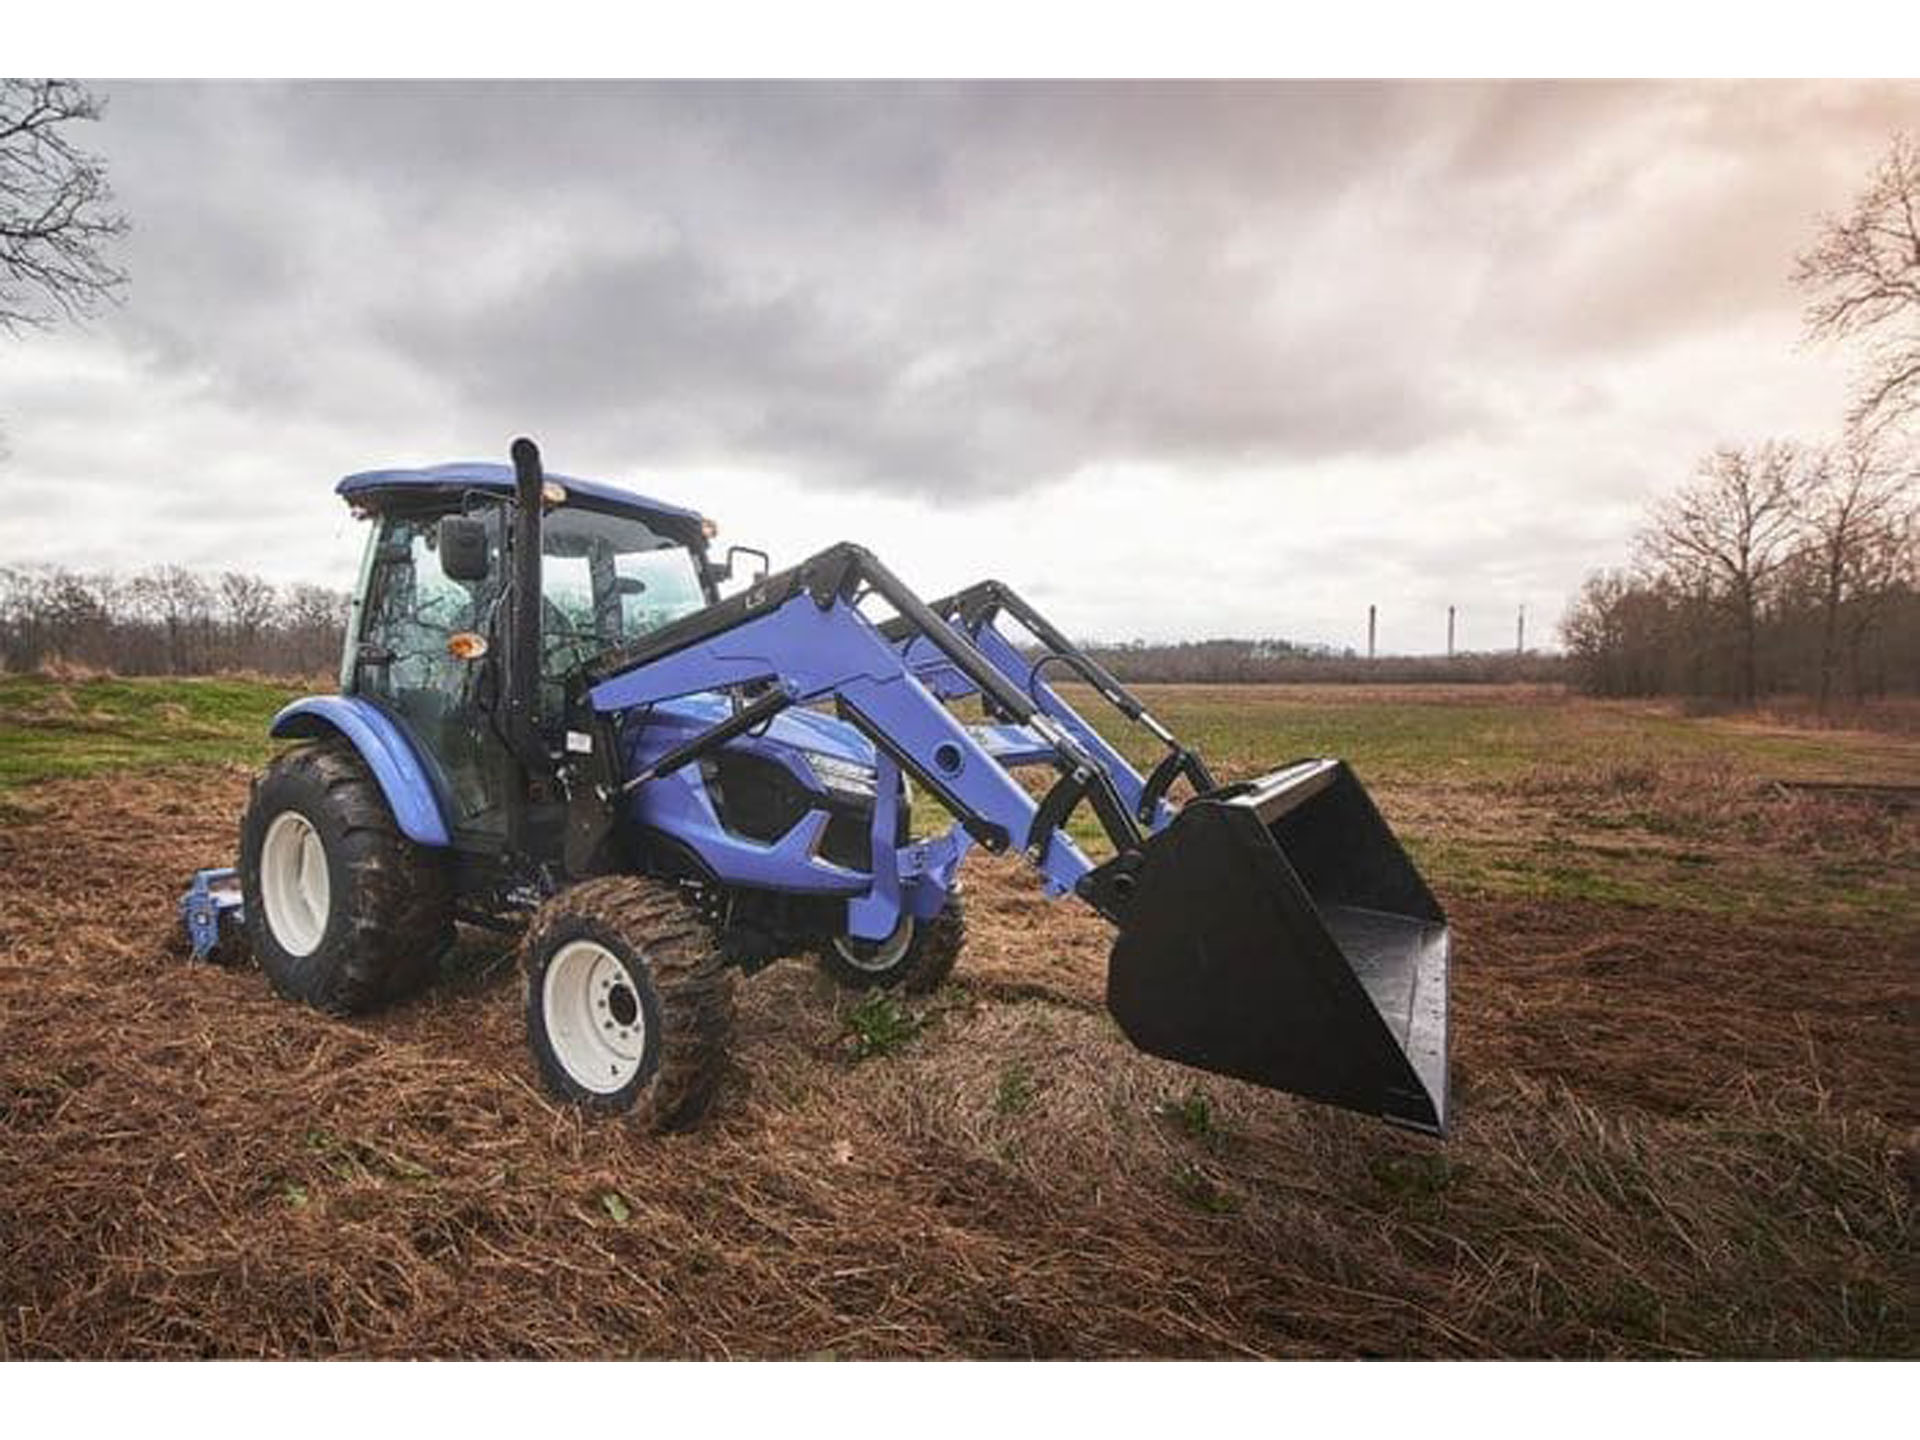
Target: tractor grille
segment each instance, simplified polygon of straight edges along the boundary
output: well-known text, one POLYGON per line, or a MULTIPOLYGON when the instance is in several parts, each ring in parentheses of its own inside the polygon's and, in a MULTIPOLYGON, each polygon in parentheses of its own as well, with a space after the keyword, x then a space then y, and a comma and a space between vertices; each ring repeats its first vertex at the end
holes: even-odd
POLYGON ((866 871, 871 869, 870 816, 866 811, 856 812, 836 809, 831 812, 818 853, 827 861, 853 870, 866 871))
POLYGON ((770 844, 785 836, 811 807, 811 798, 782 763, 750 753, 725 753, 701 765, 710 794, 724 827, 743 837, 770 844))
MULTIPOLYGON (((800 784, 784 764, 766 757, 745 752, 725 752, 702 763, 702 773, 722 824, 732 833, 770 845, 782 838, 812 809, 823 803, 800 784)), ((871 867, 870 808, 831 795, 823 802, 830 815, 818 849, 822 859, 845 868, 867 872, 871 867)), ((905 843, 910 833, 908 819, 903 806, 897 843, 905 843)))

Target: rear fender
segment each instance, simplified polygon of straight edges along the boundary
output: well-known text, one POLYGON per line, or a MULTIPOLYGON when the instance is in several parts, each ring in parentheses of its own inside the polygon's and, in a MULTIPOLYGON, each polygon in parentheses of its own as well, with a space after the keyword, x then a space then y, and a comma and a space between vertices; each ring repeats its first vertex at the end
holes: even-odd
POLYGON ((394 721, 363 697, 337 696, 309 696, 286 706, 272 721, 268 731, 274 738, 323 739, 337 734, 350 742, 371 770, 400 828, 407 838, 423 846, 446 847, 452 843, 445 818, 422 759, 394 721))

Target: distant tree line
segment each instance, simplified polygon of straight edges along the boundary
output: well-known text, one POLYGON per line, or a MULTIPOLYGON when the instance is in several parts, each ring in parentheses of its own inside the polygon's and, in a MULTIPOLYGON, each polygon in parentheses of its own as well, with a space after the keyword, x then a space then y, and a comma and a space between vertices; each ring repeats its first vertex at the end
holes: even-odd
MULTIPOLYGON (((210 576, 169 564, 126 576, 48 566, 0 566, 0 669, 17 672, 66 667, 134 675, 186 675, 241 670, 280 675, 310 675, 334 670, 341 652, 349 600, 347 593, 305 583, 278 587, 254 575, 230 571, 210 576)), ((1552 682, 1564 677, 1564 657, 1536 652, 1466 653, 1451 657, 1385 656, 1371 660, 1352 651, 1279 640, 1215 639, 1184 642, 1087 642, 1088 653, 1126 683, 1552 682)), ((1047 673, 1055 682, 1072 679, 1065 668, 1047 673)))
POLYGON ((1920 692, 1920 398, 1920 149, 1909 136, 1897 136, 1847 216, 1824 218, 1816 242, 1797 259, 1792 279, 1810 295, 1805 322, 1810 340, 1847 340, 1859 346, 1855 391, 1839 441, 1811 445, 1785 440, 1723 445, 1697 462, 1691 480, 1653 507, 1636 541, 1633 566, 1589 576, 1561 627, 1575 675, 1588 691, 1608 695, 1682 694, 1726 698, 1748 705, 1783 690, 1814 696, 1823 712, 1834 702, 1920 692))
POLYGON ((1815 696, 1823 710, 1836 699, 1858 700, 1920 691, 1920 529, 1915 522, 1915 474, 1858 449, 1808 450, 1772 441, 1755 449, 1725 448, 1703 460, 1692 483, 1656 507, 1638 541, 1638 565, 1589 577, 1561 628, 1575 676, 1592 693, 1617 696, 1672 694, 1721 697, 1746 704, 1783 691, 1815 696))
MULTIPOLYGON (((1278 640, 1213 639, 1187 642, 1150 643, 1138 640, 1122 643, 1082 642, 1089 655, 1125 683, 1476 683, 1555 682, 1565 677, 1565 661, 1561 656, 1536 652, 1463 653, 1452 656, 1384 656, 1369 658, 1353 651, 1278 640)), ((1071 677, 1063 670, 1046 674, 1050 682, 1071 677)))
POLYGON ((330 671, 339 663, 348 605, 346 593, 302 582, 280 588, 256 576, 233 571, 207 576, 169 564, 124 577, 48 566, 0 567, 0 667, 18 672, 64 665, 133 675, 194 674, 241 669, 288 676, 330 671))

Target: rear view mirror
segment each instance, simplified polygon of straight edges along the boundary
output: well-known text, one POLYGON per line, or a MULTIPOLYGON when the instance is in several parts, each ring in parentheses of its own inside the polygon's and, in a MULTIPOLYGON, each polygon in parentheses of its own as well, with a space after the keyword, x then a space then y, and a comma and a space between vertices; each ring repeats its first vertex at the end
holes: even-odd
POLYGON ((442 572, 449 579, 459 582, 473 582, 483 580, 489 575, 488 530, 484 521, 467 516, 451 515, 441 518, 438 524, 437 545, 442 572))
POLYGON ((770 572, 770 558, 767 552, 754 547, 735 545, 728 548, 724 562, 717 564, 709 562, 708 571, 715 582, 737 578, 739 556, 749 556, 759 560, 758 568, 751 573, 754 580, 763 579, 770 572))

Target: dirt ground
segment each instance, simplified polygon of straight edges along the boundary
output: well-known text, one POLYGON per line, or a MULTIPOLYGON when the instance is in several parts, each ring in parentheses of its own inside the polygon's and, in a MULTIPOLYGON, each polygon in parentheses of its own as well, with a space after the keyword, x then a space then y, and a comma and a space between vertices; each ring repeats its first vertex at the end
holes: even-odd
POLYGON ((1136 1055, 1100 1009, 1106 928, 997 862, 969 862, 970 943, 953 984, 913 1009, 920 1031, 894 1053, 860 1058, 848 1035, 853 1002, 803 963, 783 962, 744 985, 734 1070, 706 1129, 662 1140, 583 1120, 543 1095, 524 1046, 520 981, 510 946, 470 936, 439 986, 415 1002, 364 1022, 331 1020, 274 998, 260 972, 186 964, 166 951, 174 901, 189 870, 230 855, 246 778, 232 766, 166 778, 105 777, 45 783, 14 805, 0 843, 0 1356, 1203 1356, 1913 1354, 1916 945, 1880 929, 1770 923, 1593 901, 1445 895, 1458 933, 1453 992, 1455 1133, 1446 1145, 1136 1055))

